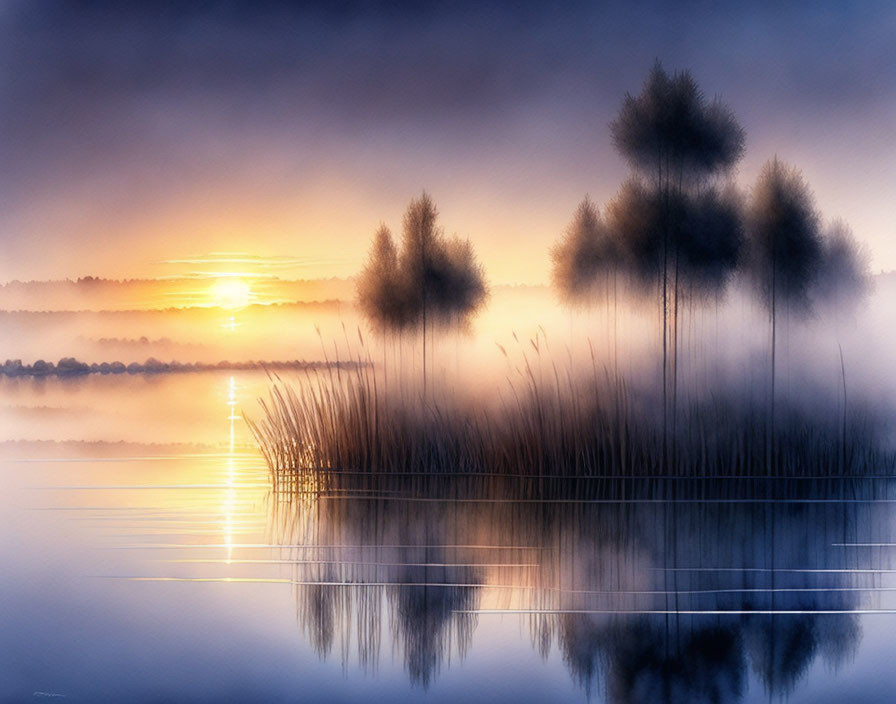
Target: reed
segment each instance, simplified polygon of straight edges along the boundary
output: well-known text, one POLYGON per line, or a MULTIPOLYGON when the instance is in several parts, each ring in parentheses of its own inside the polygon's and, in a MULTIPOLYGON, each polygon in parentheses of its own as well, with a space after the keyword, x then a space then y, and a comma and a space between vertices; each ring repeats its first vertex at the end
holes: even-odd
POLYGON ((854 402, 848 411, 823 403, 779 399, 773 436, 768 438, 767 410, 763 402, 737 390, 694 393, 680 405, 673 456, 664 463, 662 408, 658 393, 604 370, 594 358, 588 372, 558 365, 537 349, 535 357, 523 355, 518 374, 499 386, 496 403, 459 399, 454 391, 430 389, 426 397, 402 384, 385 389, 381 369, 367 359, 351 366, 306 371, 297 382, 288 383, 275 376, 269 395, 261 401, 261 416, 246 419, 268 464, 275 489, 316 492, 347 488, 383 488, 376 480, 401 478, 401 489, 419 491, 434 487, 482 486, 483 479, 532 496, 556 493, 560 481, 588 479, 591 494, 612 490, 614 497, 669 496, 667 479, 739 478, 754 481, 765 478, 822 479, 892 473, 896 463, 892 449, 886 446, 878 415, 854 402))

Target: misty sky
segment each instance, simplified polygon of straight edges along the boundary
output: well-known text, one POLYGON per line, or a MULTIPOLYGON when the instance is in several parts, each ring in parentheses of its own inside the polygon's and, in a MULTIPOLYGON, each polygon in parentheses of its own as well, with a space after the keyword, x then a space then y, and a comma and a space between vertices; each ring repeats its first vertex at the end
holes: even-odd
POLYGON ((381 220, 398 230, 405 204, 425 187, 435 197, 447 233, 471 237, 493 282, 543 282, 548 280, 550 247, 586 192, 601 204, 613 195, 628 169, 612 148, 608 128, 626 91, 636 92, 656 58, 669 70, 689 68, 708 95, 722 95, 747 131, 747 155, 739 167, 738 182, 751 185, 762 163, 775 154, 803 169, 826 218, 843 217, 871 250, 874 270, 896 268, 896 4, 888 1, 785 3, 767 2, 520 3, 456 2, 436 5, 396 2, 225 2, 4 0, 0 13, 0 281, 89 275, 118 277, 170 275, 168 260, 224 250, 294 258, 299 264, 284 276, 310 277, 354 274, 361 264, 374 231, 381 220))

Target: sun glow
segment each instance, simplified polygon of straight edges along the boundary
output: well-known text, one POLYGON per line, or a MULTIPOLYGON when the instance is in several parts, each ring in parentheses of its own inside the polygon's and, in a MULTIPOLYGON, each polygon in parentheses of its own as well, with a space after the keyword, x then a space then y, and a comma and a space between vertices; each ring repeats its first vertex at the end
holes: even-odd
POLYGON ((249 285, 244 281, 240 279, 218 279, 210 290, 210 295, 214 305, 222 308, 231 310, 245 307, 250 304, 251 296, 251 291, 249 285))

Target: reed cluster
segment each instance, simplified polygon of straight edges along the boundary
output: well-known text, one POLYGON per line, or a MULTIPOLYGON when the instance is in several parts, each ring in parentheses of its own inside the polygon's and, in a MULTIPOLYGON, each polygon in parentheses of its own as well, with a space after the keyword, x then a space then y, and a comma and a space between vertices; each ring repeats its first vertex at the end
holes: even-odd
POLYGON ((526 362, 519 377, 506 382, 490 403, 459 399, 446 389, 431 388, 427 396, 405 386, 386 388, 382 368, 369 363, 306 372, 297 384, 275 379, 268 397, 261 400, 261 417, 246 419, 270 468, 274 487, 313 491, 351 485, 347 477, 359 478, 356 488, 372 478, 409 478, 461 482, 484 477, 511 479, 529 496, 561 479, 728 478, 790 477, 796 479, 847 477, 891 473, 896 464, 892 450, 885 446, 880 422, 872 411, 843 405, 779 400, 772 428, 766 403, 739 392, 687 394, 676 410, 675 434, 664 442, 661 398, 656 390, 634 386, 594 364, 588 373, 526 362))

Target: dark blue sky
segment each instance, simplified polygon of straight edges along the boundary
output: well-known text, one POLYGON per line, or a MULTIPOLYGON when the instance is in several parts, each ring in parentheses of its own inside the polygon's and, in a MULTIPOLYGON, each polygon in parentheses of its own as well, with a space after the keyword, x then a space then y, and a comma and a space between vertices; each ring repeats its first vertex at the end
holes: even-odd
POLYGON ((1 279, 89 274, 123 276, 163 273, 152 261, 221 249, 314 257, 320 264, 296 276, 347 274, 356 270, 379 221, 397 226, 405 203, 426 187, 440 206, 446 231, 471 237, 495 281, 543 281, 548 275, 547 248, 564 228, 576 204, 588 192, 600 204, 611 197, 627 170, 612 148, 607 127, 627 91, 636 92, 656 58, 670 70, 689 69, 708 95, 722 95, 747 130, 747 152, 737 180, 748 187, 763 162, 775 154, 803 169, 826 217, 844 217, 873 252, 875 268, 896 268, 896 128, 896 6, 892 2, 726 3, 704 1, 624 3, 494 3, 78 2, 11 0, 0 6, 0 192, 1 279))

